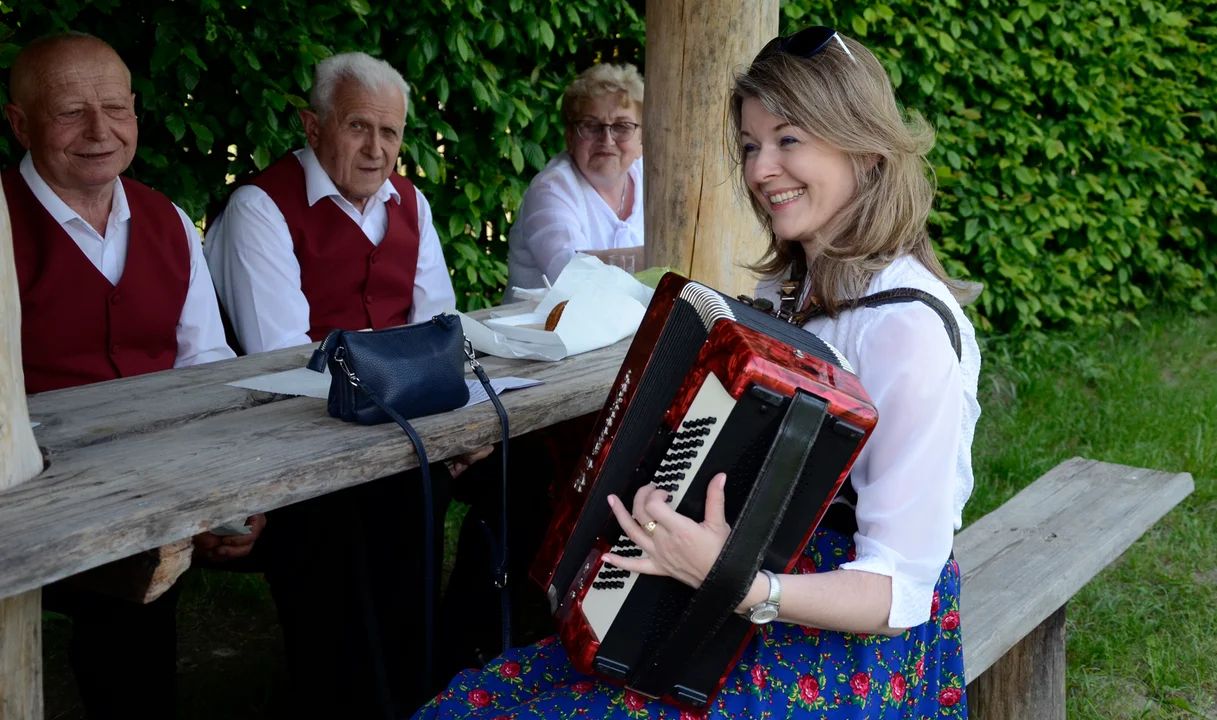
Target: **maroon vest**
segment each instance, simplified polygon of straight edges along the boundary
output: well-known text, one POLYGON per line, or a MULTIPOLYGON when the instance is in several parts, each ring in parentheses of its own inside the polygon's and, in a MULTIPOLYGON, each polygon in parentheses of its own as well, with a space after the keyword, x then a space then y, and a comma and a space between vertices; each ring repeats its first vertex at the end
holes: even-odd
POLYGON ((414 185, 394 172, 389 176, 402 201, 387 201, 388 227, 382 242, 375 247, 356 223, 328 197, 309 207, 303 166, 293 154, 287 154, 250 182, 265 191, 276 204, 286 220, 301 271, 301 288, 310 306, 310 338, 321 341, 331 329, 358 330, 369 328, 377 329, 407 324, 411 306, 419 248, 418 213, 414 185))
POLYGON ((36 198, 16 167, 0 174, 9 209, 22 312, 22 351, 26 390, 29 394, 173 368, 177 353, 176 329, 189 287, 190 253, 180 217, 169 199, 138 182, 123 177, 122 181, 130 209, 130 235, 123 272, 117 285, 112 285, 36 198))

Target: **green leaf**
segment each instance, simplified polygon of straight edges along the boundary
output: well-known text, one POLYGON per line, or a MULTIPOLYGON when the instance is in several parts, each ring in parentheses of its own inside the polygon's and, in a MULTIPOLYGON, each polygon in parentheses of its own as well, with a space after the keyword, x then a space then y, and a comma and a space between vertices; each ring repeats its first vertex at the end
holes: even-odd
POLYGON ((537 143, 530 141, 526 141, 523 145, 522 152, 524 157, 533 168, 539 171, 543 169, 547 161, 544 150, 537 143))
POLYGON ((554 31, 548 21, 541 20, 539 30, 540 39, 547 49, 552 50, 554 45, 555 39, 554 31))
POLYGON ((305 108, 309 105, 306 100, 294 94, 285 94, 282 95, 290 104, 297 108, 301 109, 305 108))
POLYGON ((441 76, 437 84, 437 100, 442 104, 447 104, 450 90, 448 80, 446 76, 441 76))
POLYGON ((176 74, 180 85, 188 93, 194 90, 200 79, 199 69, 195 66, 191 64, 179 62, 176 66, 176 74))
POLYGON ((348 4, 355 13, 360 16, 366 16, 372 12, 372 8, 368 0, 348 0, 348 4))
POLYGON ((464 187, 464 193, 470 202, 476 202, 481 196, 481 189, 475 183, 467 183, 464 187))
POLYGON ((464 35, 462 34, 456 34, 455 41, 458 53, 462 61, 468 62, 472 55, 472 51, 464 35))
POLYGON ((258 146, 251 155, 256 168, 260 171, 269 166, 271 162, 271 157, 269 151, 263 146, 258 146))
POLYGON ((935 85, 934 78, 927 73, 921 75, 918 79, 918 84, 923 93, 928 96, 933 94, 935 85))
POLYGON ((243 55, 250 68, 255 71, 261 71, 261 65, 257 57, 253 52, 246 50, 243 55))
POLYGON ((976 218, 968 219, 965 224, 965 240, 971 241, 979 232, 979 222, 976 218))
POLYGON ((206 153, 210 150, 214 141, 214 137, 210 129, 198 122, 194 121, 190 121, 189 126, 196 138, 196 145, 200 152, 206 153))
POLYGON ((517 174, 522 173, 524 168, 524 158, 519 145, 513 144, 511 148, 510 158, 514 169, 517 174))
POLYGON ((448 230, 450 238, 455 238, 463 234, 464 234, 465 224, 466 224, 464 218, 460 215, 455 213, 449 216, 448 226, 448 230))
POLYGON ((190 45, 186 45, 181 48, 181 54, 190 60, 195 65, 204 70, 208 70, 207 66, 198 54, 194 46, 190 45))
POLYGON ((165 41, 156 43, 150 62, 151 71, 156 75, 162 74, 172 61, 181 55, 181 50, 174 41, 165 41))
POLYGON ((504 27, 500 22, 495 21, 492 26, 488 43, 489 48, 496 48, 504 41, 506 34, 504 27))
POLYGON ((851 26, 855 34, 861 37, 866 37, 868 26, 867 22, 862 15, 855 15, 852 20, 851 26))
POLYGON ((164 123, 166 128, 170 131, 173 136, 175 141, 180 142, 185 135, 186 129, 185 121, 179 116, 175 114, 171 114, 166 117, 164 123))
POLYGON ((1025 167, 1020 166, 1014 170, 1015 177, 1022 185, 1031 185, 1035 183, 1034 178, 1028 169, 1025 167))

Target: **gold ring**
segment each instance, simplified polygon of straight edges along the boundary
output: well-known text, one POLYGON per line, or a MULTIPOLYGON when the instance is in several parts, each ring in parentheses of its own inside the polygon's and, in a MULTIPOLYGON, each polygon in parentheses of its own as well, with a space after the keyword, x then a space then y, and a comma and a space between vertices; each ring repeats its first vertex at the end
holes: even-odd
POLYGON ((654 532, 658 525, 657 522, 652 520, 644 525, 643 524, 643 528, 649 536, 653 536, 654 532))

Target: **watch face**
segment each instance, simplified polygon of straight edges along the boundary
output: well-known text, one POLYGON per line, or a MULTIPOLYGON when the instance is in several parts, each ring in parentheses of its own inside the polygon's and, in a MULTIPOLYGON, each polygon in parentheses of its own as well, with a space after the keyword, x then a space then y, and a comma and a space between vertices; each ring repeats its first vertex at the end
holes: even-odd
POLYGON ((753 610, 750 616, 750 620, 755 624, 765 624, 770 622, 777 618, 778 614, 778 609, 771 605, 764 605, 753 610))

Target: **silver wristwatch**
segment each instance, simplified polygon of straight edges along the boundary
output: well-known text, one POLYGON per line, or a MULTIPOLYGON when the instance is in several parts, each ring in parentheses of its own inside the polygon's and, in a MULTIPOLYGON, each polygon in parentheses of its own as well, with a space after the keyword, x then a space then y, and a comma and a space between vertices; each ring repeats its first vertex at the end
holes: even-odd
POLYGON ((779 616, 779 607, 781 596, 781 588, 779 578, 773 573, 762 568, 761 572, 765 574, 769 581, 769 594, 767 598, 749 609, 749 619, 752 623, 760 625, 770 623, 779 616))

